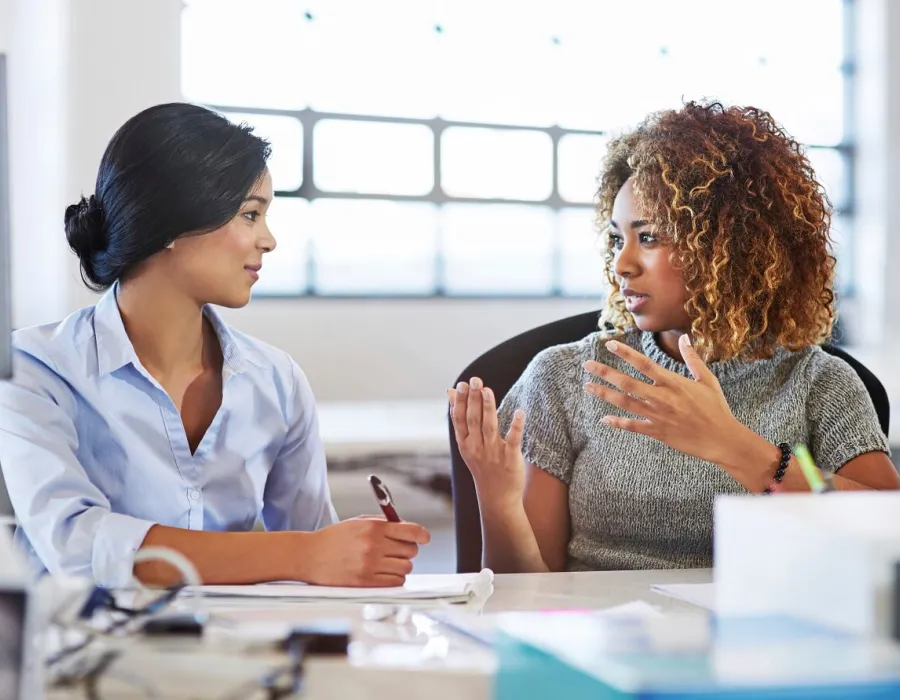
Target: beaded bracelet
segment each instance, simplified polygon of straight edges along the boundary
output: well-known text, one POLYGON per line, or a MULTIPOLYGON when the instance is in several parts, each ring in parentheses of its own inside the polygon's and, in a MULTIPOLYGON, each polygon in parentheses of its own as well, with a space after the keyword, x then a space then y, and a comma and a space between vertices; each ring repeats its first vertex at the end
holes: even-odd
MULTIPOLYGON (((773 479, 773 484, 780 484, 783 478, 784 474, 792 456, 792 451, 790 446, 786 443, 780 443, 778 446, 781 452, 781 458, 773 479)), ((771 485, 764 490, 764 494, 771 494, 772 492, 771 485)))

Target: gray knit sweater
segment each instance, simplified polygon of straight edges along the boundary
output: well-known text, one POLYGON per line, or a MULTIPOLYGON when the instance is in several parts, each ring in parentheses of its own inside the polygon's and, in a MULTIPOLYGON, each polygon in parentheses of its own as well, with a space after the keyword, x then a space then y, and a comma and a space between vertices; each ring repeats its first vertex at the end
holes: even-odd
MULTIPOLYGON (((603 425, 600 420, 605 414, 626 415, 623 411, 583 391, 584 382, 594 379, 581 368, 586 359, 596 360, 633 376, 640 376, 631 366, 605 350, 606 335, 597 332, 576 343, 549 348, 535 357, 500 406, 500 423, 505 435, 516 407, 526 411, 524 450, 526 460, 568 484, 571 528, 567 562, 568 571, 707 567, 712 565, 713 503, 716 494, 748 492, 737 481, 716 465, 683 454, 651 438, 603 425)), ((872 451, 890 451, 868 393, 851 366, 814 346, 798 352, 779 350, 773 359, 748 362, 733 360, 709 365, 721 384, 731 410, 742 423, 773 443, 807 443, 819 467, 832 473, 857 456, 872 451)), ((672 359, 658 346, 652 334, 631 330, 620 339, 666 368, 689 378, 687 366, 672 359)))

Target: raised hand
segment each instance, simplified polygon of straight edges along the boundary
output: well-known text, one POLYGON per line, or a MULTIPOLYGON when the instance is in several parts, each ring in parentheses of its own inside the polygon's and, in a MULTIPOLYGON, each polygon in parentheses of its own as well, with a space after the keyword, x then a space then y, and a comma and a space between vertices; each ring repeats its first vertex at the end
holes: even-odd
POLYGON ((643 354, 621 342, 611 341, 606 346, 608 350, 628 363, 652 382, 647 383, 595 361, 585 362, 584 369, 610 386, 589 381, 584 390, 639 418, 630 418, 608 415, 601 422, 617 428, 650 436, 684 453, 718 464, 730 461, 729 438, 742 436, 749 431, 732 414, 718 380, 691 346, 687 335, 680 337, 679 343, 683 358, 693 376, 693 380, 683 377, 660 366, 643 354))
POLYGON ((516 411, 506 438, 500 435, 495 397, 491 389, 485 387, 478 377, 472 379, 470 384, 461 383, 454 389, 448 390, 452 422, 460 452, 473 477, 480 502, 500 506, 506 503, 521 503, 525 482, 525 465, 522 453, 522 441, 525 417, 523 412, 516 411))

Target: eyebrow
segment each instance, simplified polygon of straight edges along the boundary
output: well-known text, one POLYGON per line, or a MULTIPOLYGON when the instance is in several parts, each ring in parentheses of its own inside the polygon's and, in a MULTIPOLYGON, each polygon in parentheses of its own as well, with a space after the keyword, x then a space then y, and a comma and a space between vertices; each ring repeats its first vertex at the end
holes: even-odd
POLYGON ((268 199, 264 197, 256 195, 252 195, 245 198, 244 203, 252 202, 254 201, 263 204, 263 205, 268 204, 268 199))
MULTIPOLYGON (((641 228, 649 225, 649 221, 640 219, 639 220, 635 220, 630 223, 630 229, 636 229, 641 228)), ((610 225, 614 228, 618 230, 620 227, 614 220, 610 220, 610 225)))

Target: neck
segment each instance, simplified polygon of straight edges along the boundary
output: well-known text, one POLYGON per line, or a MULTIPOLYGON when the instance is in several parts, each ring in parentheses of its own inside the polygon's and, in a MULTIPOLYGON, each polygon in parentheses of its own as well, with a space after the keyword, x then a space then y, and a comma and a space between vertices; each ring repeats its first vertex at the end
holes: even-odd
POLYGON ((670 330, 657 333, 657 343, 662 350, 673 359, 683 364, 684 360, 679 345, 679 340, 684 331, 670 330))
POLYGON ((149 276, 140 276, 120 284, 117 299, 118 305, 126 331, 138 357, 146 369, 157 378, 185 372, 200 371, 208 366, 218 344, 212 325, 204 321, 203 306, 185 295, 172 283, 161 284, 149 276))

